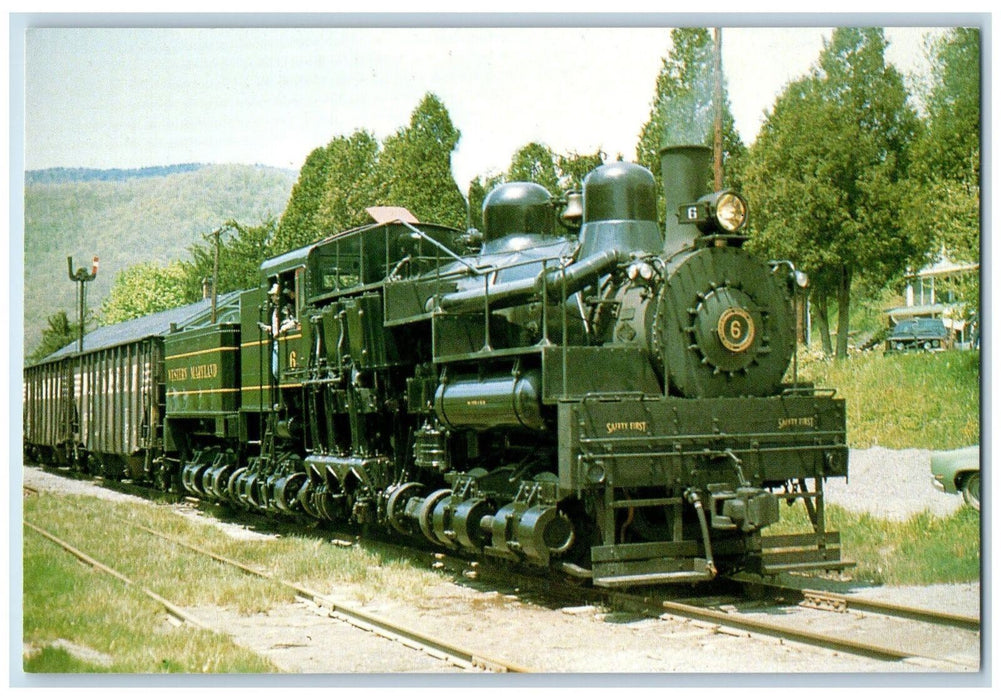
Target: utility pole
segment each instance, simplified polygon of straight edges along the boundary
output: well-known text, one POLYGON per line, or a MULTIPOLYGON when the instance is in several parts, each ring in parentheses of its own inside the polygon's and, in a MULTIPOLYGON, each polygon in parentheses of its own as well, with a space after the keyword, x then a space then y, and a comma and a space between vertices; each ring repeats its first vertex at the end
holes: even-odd
POLYGON ((84 267, 78 268, 74 273, 73 268, 72 256, 67 258, 69 275, 70 280, 78 283, 78 317, 79 327, 78 352, 82 352, 84 343, 84 322, 86 311, 86 283, 95 279, 97 275, 99 260, 98 256, 94 256, 92 262, 92 267, 89 273, 84 267))
POLYGON ((214 252, 213 272, 212 279, 211 324, 217 323, 217 294, 219 273, 220 251, 220 238, 223 233, 239 227, 233 220, 229 220, 222 226, 216 229, 208 235, 213 238, 214 252))
POLYGON ((214 257, 212 283, 211 322, 214 326, 217 320, 217 283, 219 272, 220 242, 220 238, 223 228, 217 228, 212 234, 214 241, 214 257))
POLYGON ((717 27, 714 31, 714 167, 714 188, 717 192, 723 189, 722 144, 722 125, 723 103, 722 74, 721 43, 722 43, 721 28, 717 27))

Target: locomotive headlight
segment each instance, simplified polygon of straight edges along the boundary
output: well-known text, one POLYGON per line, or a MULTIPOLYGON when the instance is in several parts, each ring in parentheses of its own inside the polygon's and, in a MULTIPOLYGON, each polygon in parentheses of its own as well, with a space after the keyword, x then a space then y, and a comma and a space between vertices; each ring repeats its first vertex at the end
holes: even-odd
POLYGON ((743 199, 734 192, 725 192, 720 194, 716 202, 715 217, 721 228, 730 233, 737 231, 747 222, 747 206, 743 199))
POLYGON ((728 234, 733 234, 740 230, 746 223, 748 214, 747 204, 743 198, 732 190, 724 190, 701 197, 697 202, 680 206, 678 211, 679 223, 693 223, 705 234, 721 233, 728 234))

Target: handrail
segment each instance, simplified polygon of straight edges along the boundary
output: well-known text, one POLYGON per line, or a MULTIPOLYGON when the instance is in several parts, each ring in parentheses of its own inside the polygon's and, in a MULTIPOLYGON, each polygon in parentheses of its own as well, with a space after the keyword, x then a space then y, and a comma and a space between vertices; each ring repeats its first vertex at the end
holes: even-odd
MULTIPOLYGON (((495 308, 516 305, 535 294, 541 294, 544 288, 548 293, 559 292, 563 300, 586 285, 587 281, 608 272, 621 263, 628 259, 628 255, 614 249, 598 253, 583 260, 562 266, 549 272, 544 271, 537 276, 496 284, 484 290, 475 287, 465 290, 448 293, 436 299, 428 299, 428 305, 433 304, 443 310, 470 310, 480 307, 484 302, 484 296, 488 296, 490 304, 495 308)), ((542 260, 534 259, 520 264, 540 264, 542 260)), ((494 273, 507 268, 494 268, 494 273)))
POLYGON ((444 252, 471 271, 477 275, 480 271, 466 260, 443 244, 434 239, 407 222, 398 219, 395 223, 400 223, 423 240, 431 244, 444 252))

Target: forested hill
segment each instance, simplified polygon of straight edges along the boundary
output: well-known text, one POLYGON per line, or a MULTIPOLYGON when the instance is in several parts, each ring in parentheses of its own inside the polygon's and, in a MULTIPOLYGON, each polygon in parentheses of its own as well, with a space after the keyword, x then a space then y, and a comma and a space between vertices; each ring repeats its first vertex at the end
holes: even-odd
POLYGON ((25 183, 29 185, 36 184, 55 184, 71 182, 100 181, 110 181, 114 182, 137 178, 160 177, 179 173, 195 171, 208 166, 198 163, 189 163, 165 166, 154 166, 132 169, 117 169, 64 168, 60 167, 29 171, 25 172, 25 183))
POLYGON ((26 353, 38 344, 48 316, 63 308, 72 320, 76 320, 76 286, 68 277, 66 257, 73 257, 74 269, 88 265, 95 254, 101 259, 98 278, 88 285, 88 309, 97 310, 118 273, 141 261, 165 263, 188 258, 188 246, 230 219, 246 225, 256 225, 269 216, 281 217, 298 172, 251 165, 199 165, 189 164, 129 170, 52 169, 25 173, 24 312, 25 329, 24 348, 26 353))

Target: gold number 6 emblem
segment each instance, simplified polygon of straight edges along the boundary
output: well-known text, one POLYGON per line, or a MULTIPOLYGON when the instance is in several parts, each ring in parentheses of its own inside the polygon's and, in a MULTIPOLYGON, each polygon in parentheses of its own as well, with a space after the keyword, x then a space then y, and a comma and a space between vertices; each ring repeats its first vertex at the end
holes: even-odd
POLYGON ((743 352, 751 346, 755 338, 756 331, 753 319, 745 309, 731 306, 720 315, 717 327, 717 336, 726 349, 735 353, 743 352))

